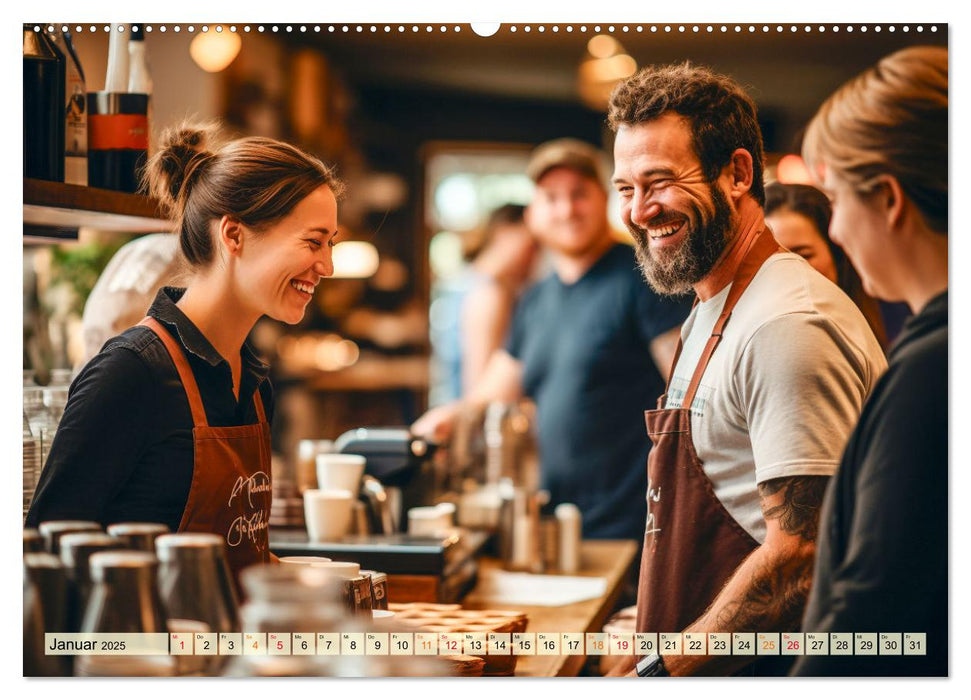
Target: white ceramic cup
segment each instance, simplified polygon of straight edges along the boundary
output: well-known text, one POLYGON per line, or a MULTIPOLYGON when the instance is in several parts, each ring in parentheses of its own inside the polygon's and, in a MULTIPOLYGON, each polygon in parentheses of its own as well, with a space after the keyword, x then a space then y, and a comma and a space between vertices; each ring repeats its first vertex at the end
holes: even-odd
POLYGON ((451 514, 444 512, 436 506, 429 507, 416 507, 408 510, 408 533, 412 535, 427 536, 435 536, 449 527, 451 514))
POLYGON ((364 472, 366 461, 365 456, 349 454, 317 454, 316 459, 316 466, 318 489, 340 489, 349 491, 356 496, 360 489, 361 480, 364 472))
POLYGON ((443 502, 436 505, 442 522, 446 528, 452 528, 455 524, 456 507, 454 503, 448 502, 443 502))
POLYGON ((315 569, 324 571, 325 573, 333 575, 340 578, 347 579, 358 578, 360 575, 360 563, 350 562, 329 561, 331 562, 321 563, 314 566, 315 569))
POLYGON ((351 523, 352 506, 357 497, 349 491, 332 489, 310 489, 304 492, 304 505, 306 525, 310 541, 315 542, 328 542, 337 540, 343 537, 348 533, 351 523))
POLYGON ((315 567, 322 563, 329 563, 333 560, 325 557, 313 556, 288 556, 279 558, 279 563, 284 565, 305 566, 315 567))

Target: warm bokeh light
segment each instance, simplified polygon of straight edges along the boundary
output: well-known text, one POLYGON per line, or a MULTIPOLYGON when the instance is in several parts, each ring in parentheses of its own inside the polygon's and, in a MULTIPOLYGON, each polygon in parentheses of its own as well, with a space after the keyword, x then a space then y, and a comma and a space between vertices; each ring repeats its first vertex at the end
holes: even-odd
POLYGON ((311 333, 298 337, 284 336, 277 342, 277 350, 279 358, 289 370, 301 372, 313 369, 325 371, 338 371, 355 365, 360 357, 360 349, 356 343, 333 333, 311 333))
POLYGON ((602 58, 585 61, 581 66, 580 71, 581 80, 589 81, 595 83, 608 83, 613 84, 634 74, 637 69, 636 61, 630 56, 626 54, 620 54, 606 58, 602 58))
POLYGON ((601 59, 610 57, 621 52, 622 48, 618 41, 609 35, 598 35, 591 38, 587 45, 588 52, 595 58, 601 59))
POLYGON ((814 184, 808 169, 800 156, 795 154, 789 154, 782 157, 779 162, 776 169, 776 176, 779 183, 784 184, 805 184, 810 185, 814 184))
POLYGON ((617 83, 633 75, 637 69, 636 60, 625 52, 624 47, 613 37, 606 35, 597 35, 589 40, 587 46, 588 57, 580 63, 578 70, 578 89, 581 99, 589 106, 598 110, 606 109, 611 92, 617 83))
POLYGON ((224 26, 223 31, 215 31, 215 26, 207 32, 198 34, 192 41, 189 48, 190 55, 199 67, 208 72, 213 73, 220 72, 230 65, 239 53, 242 42, 237 33, 228 31, 224 26))
POLYGON ((377 249, 370 243, 362 241, 344 241, 337 243, 333 250, 334 278, 354 278, 359 279, 371 277, 377 271, 380 260, 377 249))

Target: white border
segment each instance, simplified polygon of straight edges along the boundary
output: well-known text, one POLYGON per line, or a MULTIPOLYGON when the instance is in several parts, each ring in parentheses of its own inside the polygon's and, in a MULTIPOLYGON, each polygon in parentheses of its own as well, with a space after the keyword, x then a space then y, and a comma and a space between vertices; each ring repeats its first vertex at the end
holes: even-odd
MULTIPOLYGON (((954 126, 967 122, 967 91, 962 79, 967 61, 958 40, 965 30, 956 13, 956 3, 937 0, 874 7, 844 1, 716 3, 708 1, 692 3, 529 3, 512 0, 487 0, 474 7, 461 3, 429 2, 404 6, 400 1, 374 0, 364 3, 274 3, 270 6, 227 2, 189 3, 179 0, 158 5, 104 7, 54 0, 38 6, 21 3, 13 11, 5 6, 4 69, 9 103, 20 95, 22 78, 16 67, 14 32, 21 21, 38 19, 33 12, 74 22, 98 20, 157 22, 248 22, 269 18, 277 22, 308 22, 322 17, 332 22, 456 23, 505 21, 510 22, 625 22, 629 25, 640 19, 656 24, 665 22, 798 23, 903 23, 918 19, 951 24, 951 121, 954 126)), ((967 577, 968 528, 962 521, 964 510, 958 496, 970 493, 967 453, 962 441, 953 440, 951 495, 951 682, 933 682, 932 691, 950 697, 969 675, 966 659, 970 646, 961 639, 969 607, 962 593, 967 577)), ((3 299, 8 299, 4 316, 11 326, 19 315, 22 256, 18 249, 22 215, 15 193, 22 191, 16 143, 9 137, 3 173, 5 247, 2 262, 3 299)), ((371 680, 362 685, 329 679, 325 687, 314 690, 327 693, 420 693, 443 697, 447 693, 471 698, 510 690, 540 694, 550 691, 548 684, 503 680, 501 686, 461 679, 428 681, 371 680)), ((14 533, 20 529, 20 501, 0 509, 0 518, 8 535, 0 540, 4 575, 3 628, 19 638, 17 615, 21 575, 14 533)), ((749 697, 753 691, 769 695, 780 691, 788 697, 807 697, 830 691, 838 681, 785 680, 760 682, 757 686, 736 682, 700 681, 711 684, 706 690, 720 697, 749 697)), ((961 275, 956 276, 951 292, 953 357, 968 358, 967 321, 969 300, 961 275)), ((146 681, 95 681, 94 692, 136 693, 141 697, 168 697, 187 688, 146 681)), ((2 347, 4 372, 0 373, 0 396, 20 396, 19 341, 9 329, 10 343, 2 347)), ((307 692, 309 680, 292 680, 281 686, 222 680, 218 685, 191 683, 191 692, 225 692, 222 683, 233 683, 231 692, 307 692)), ((952 128, 953 192, 967 193, 968 136, 965 129, 952 128)), ((963 233, 971 228, 964 207, 952 207, 951 217, 953 268, 963 272, 968 263, 963 233)), ((34 679, 17 688, 39 697, 76 693, 81 687, 72 681, 52 682, 34 679)), ((642 696, 649 691, 633 680, 575 687, 582 694, 610 688, 610 693, 642 696)), ((16 405, 2 406, 3 455, 15 456, 13 429, 16 405)), ((858 680, 857 690, 871 697, 889 690, 896 681, 858 680)), ((951 379, 957 397, 969 386, 967 369, 957 361, 951 379)), ((967 402, 957 399, 952 402, 951 425, 967 425, 967 402)), ((15 645, 9 645, 4 667, 14 679, 22 676, 15 645)), ((21 125, 20 112, 8 107, 8 133, 15 136, 21 125)), ((919 692, 930 682, 905 681, 899 690, 905 693, 919 692)), ((7 463, 7 478, 13 482, 17 470, 7 463)), ((13 483, 6 493, 19 493, 19 484, 13 483)), ((562 680, 554 692, 567 690, 562 680)))

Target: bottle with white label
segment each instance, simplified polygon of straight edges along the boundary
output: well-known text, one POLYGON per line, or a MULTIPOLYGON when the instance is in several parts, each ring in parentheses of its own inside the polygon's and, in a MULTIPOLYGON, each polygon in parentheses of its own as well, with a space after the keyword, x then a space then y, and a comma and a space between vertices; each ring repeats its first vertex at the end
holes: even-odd
POLYGON ((131 24, 130 40, 128 45, 129 57, 128 93, 143 94, 148 96, 147 115, 147 126, 149 137, 148 149, 151 149, 151 126, 153 122, 153 106, 151 97, 153 90, 153 84, 147 58, 145 36, 142 25, 131 24))
POLYGON ((143 29, 141 25, 133 24, 131 27, 128 46, 128 75, 127 92, 131 93, 152 94, 153 85, 147 62, 143 29))
POLYGON ((87 185, 87 98, 84 72, 74 46, 72 35, 66 26, 54 33, 55 43, 65 57, 65 83, 64 108, 65 160, 64 181, 69 184, 87 185))
POLYGON ((104 91, 88 93, 88 137, 88 186, 132 193, 139 191, 140 185, 139 173, 147 158, 149 135, 148 112, 148 94, 129 92, 129 27, 113 24, 109 42, 108 65, 104 91))
POLYGON ((124 25, 111 25, 111 30, 109 38, 108 60, 104 92, 112 93, 123 93, 127 91, 129 71, 129 34, 124 25))

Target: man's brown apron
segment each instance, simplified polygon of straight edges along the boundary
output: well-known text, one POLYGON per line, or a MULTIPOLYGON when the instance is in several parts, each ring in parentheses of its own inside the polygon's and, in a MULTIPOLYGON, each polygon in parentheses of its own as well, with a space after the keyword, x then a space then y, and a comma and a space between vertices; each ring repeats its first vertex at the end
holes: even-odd
MULTIPOLYGON (((638 589, 637 632, 681 632, 706 610, 741 563, 759 545, 748 532, 731 516, 715 495, 713 485, 705 473, 692 442, 690 409, 704 373, 736 304, 763 263, 773 254, 781 250, 769 231, 764 227, 749 249, 736 273, 721 313, 696 367, 680 409, 664 409, 667 392, 658 400, 658 409, 644 412, 648 434, 653 444, 648 461, 648 512, 638 589)), ((671 369, 673 374, 682 350, 680 341, 671 369)))
POLYGON ((268 526, 271 502, 271 468, 270 431, 258 387, 253 396, 258 423, 250 425, 210 428, 195 378, 182 349, 167 330, 155 318, 147 317, 140 324, 155 332, 163 342, 178 372, 189 403, 193 420, 194 461, 192 482, 178 531, 212 533, 225 537, 228 563, 238 584, 238 574, 244 567, 269 561, 268 526))

